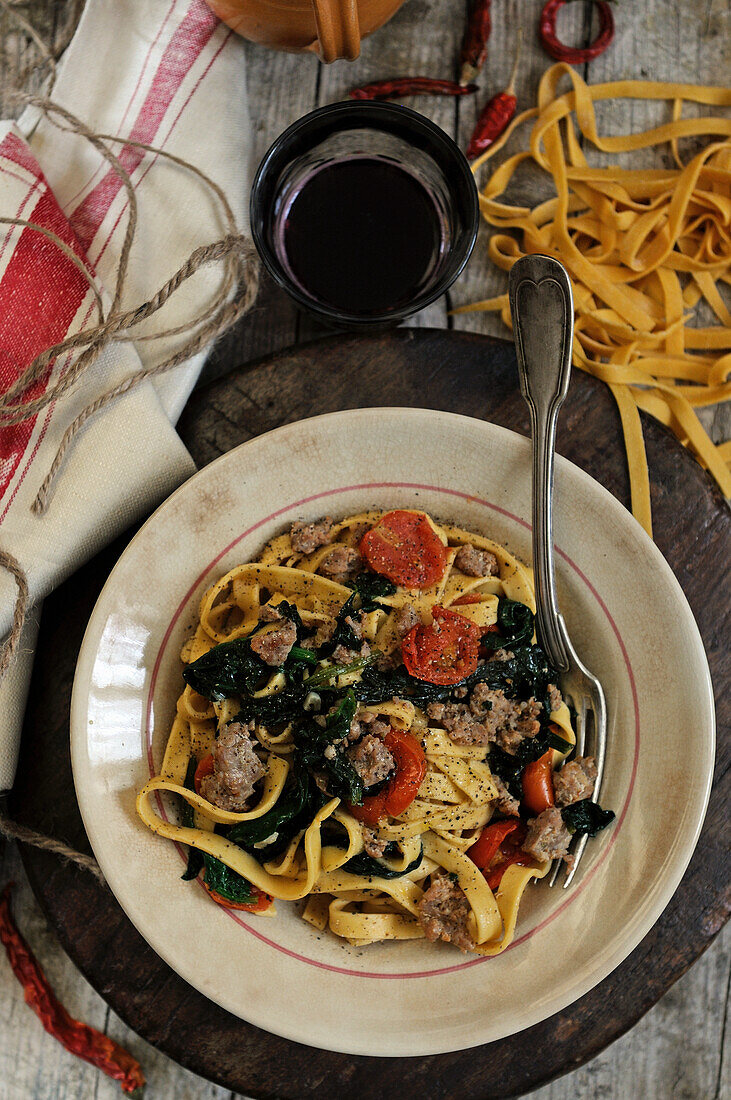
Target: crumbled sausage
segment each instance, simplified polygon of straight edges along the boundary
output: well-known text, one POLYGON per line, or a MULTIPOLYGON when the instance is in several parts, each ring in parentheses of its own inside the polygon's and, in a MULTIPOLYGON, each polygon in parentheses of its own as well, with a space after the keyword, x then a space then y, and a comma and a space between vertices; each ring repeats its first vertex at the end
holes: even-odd
POLYGON ((559 689, 553 684, 549 684, 547 690, 548 698, 551 712, 558 710, 563 703, 563 698, 559 689))
POLYGON ((344 622, 349 627, 358 643, 358 646, 351 647, 340 644, 333 650, 332 657, 336 663, 349 664, 359 657, 365 657, 370 655, 371 650, 368 642, 363 640, 363 626, 362 611, 352 615, 346 616, 344 622))
POLYGON ((250 643, 251 648, 267 665, 279 667, 284 664, 290 651, 296 640, 297 632, 295 624, 289 620, 285 620, 280 627, 276 627, 270 631, 263 631, 252 636, 250 643))
POLYGON ((514 700, 507 697, 501 689, 491 689, 483 682, 479 682, 473 690, 470 700, 470 709, 473 715, 485 725, 488 733, 488 740, 494 741, 507 752, 513 754, 520 743, 527 737, 534 737, 540 729, 538 717, 543 706, 533 698, 527 701, 514 700))
POLYGON ((329 541, 333 523, 329 515, 309 523, 298 521, 292 524, 290 531, 291 542, 293 550, 297 553, 308 554, 329 541))
POLYGON ((393 623, 395 631, 400 638, 404 638, 411 630, 412 628, 420 623, 420 617, 415 609, 412 605, 407 603, 395 610, 393 617, 393 623))
POLYGON ((370 645, 364 641, 361 645, 359 649, 352 649, 343 645, 339 645, 333 650, 332 657, 333 661, 338 664, 350 664, 360 657, 365 657, 370 655, 370 645))
POLYGON ((394 757, 381 739, 373 734, 367 733, 355 744, 348 749, 346 755, 362 780, 365 787, 369 787, 384 780, 389 776, 395 765, 394 757))
POLYGON ((319 564, 319 572, 323 575, 340 584, 346 584, 355 578, 362 568, 362 560, 358 551, 352 548, 337 545, 319 564))
POLYGON ((468 920, 470 913, 470 904, 459 884, 448 874, 440 873, 432 876, 431 884, 419 902, 419 921, 423 928, 426 938, 432 942, 439 940, 453 943, 464 952, 474 950, 474 943, 468 931, 468 920))
POLYGON ((597 772, 596 764, 592 756, 578 757, 564 764, 560 770, 554 773, 554 787, 556 803, 560 806, 566 806, 578 801, 588 798, 593 794, 597 772))
POLYGON ((495 661, 505 661, 514 659, 515 655, 513 651, 503 648, 494 651, 488 660, 495 661))
POLYGON ((260 607, 259 616, 259 621, 272 622, 280 620, 282 617, 281 613, 275 605, 269 604, 265 604, 260 607))
POLYGON ((499 571, 499 564, 496 556, 489 551, 477 549, 471 544, 463 545, 456 555, 454 562, 455 567, 464 574, 474 577, 483 577, 497 575, 499 571))
POLYGON ((357 741, 366 731, 380 737, 384 737, 389 732, 390 726, 389 724, 380 720, 372 712, 364 711, 355 716, 351 722, 350 730, 348 735, 349 741, 357 741))
POLYGON ((239 722, 231 722, 218 735, 213 754, 214 771, 200 781, 200 793, 208 801, 222 809, 234 812, 244 812, 247 808, 247 802, 254 790, 255 783, 264 775, 265 769, 255 752, 250 736, 251 724, 247 726, 239 722))
POLYGON ((356 616, 351 615, 345 616, 345 623, 352 631, 358 640, 363 638, 363 628, 362 613, 358 613, 356 616))
POLYGON ((451 740, 460 745, 487 745, 489 741, 495 739, 490 737, 487 727, 475 718, 468 705, 460 703, 447 703, 435 702, 427 705, 427 714, 431 719, 441 722, 448 733, 451 740))
POLYGON ((564 823, 560 810, 554 806, 542 812, 537 818, 529 820, 527 834, 522 846, 523 851, 540 861, 552 860, 566 856, 571 839, 571 834, 564 823))
POLYGON ((362 824, 361 828, 363 839, 365 853, 372 858, 377 859, 383 857, 388 843, 386 839, 381 838, 374 830, 362 824))
POLYGON ((498 811, 506 816, 519 816, 520 808, 518 799, 514 797, 499 776, 493 775, 492 779, 497 791, 497 797, 495 801, 495 806, 498 811))

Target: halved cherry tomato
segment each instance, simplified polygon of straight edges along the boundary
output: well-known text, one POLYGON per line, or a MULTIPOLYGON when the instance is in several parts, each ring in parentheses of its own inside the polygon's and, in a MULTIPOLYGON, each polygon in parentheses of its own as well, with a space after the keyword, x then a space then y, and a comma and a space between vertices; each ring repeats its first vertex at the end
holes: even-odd
POLYGON ((477 841, 468 849, 466 855, 484 872, 486 871, 505 839, 518 828, 519 820, 507 820, 493 823, 485 827, 477 841))
POLYGON ((194 784, 195 792, 200 794, 200 787, 202 779, 213 773, 214 769, 214 759, 212 754, 209 754, 202 758, 198 764, 194 776, 194 784))
POLYGON ((414 677, 432 683, 445 686, 457 683, 475 671, 478 663, 481 629, 463 616, 439 606, 432 608, 433 623, 429 626, 418 624, 411 629, 402 642, 402 657, 407 670, 414 677))
POLYGON ((224 897, 203 882, 204 887, 211 898, 221 906, 226 908, 251 912, 260 912, 268 909, 272 902, 271 896, 265 893, 252 884, 251 891, 255 898, 250 902, 235 902, 224 897))
POLYGON ((530 865, 532 859, 519 848, 526 836, 526 828, 523 822, 516 820, 496 822, 486 827, 476 842, 466 853, 481 870, 491 890, 497 890, 507 868, 513 864, 530 865))
POLYGON ((501 862, 486 876, 487 884, 494 893, 499 889, 505 871, 512 865, 531 866, 533 862, 531 857, 518 848, 509 855, 501 862))
POLYGON ((456 606, 476 604, 480 602, 480 596, 473 593, 468 593, 453 601, 452 606, 456 606))
POLYGON ((545 810, 555 805, 555 800, 553 780, 553 750, 549 749, 537 760, 530 762, 524 769, 522 774, 523 804, 527 810, 536 816, 545 810))
POLYGON ((425 589, 438 582, 445 573, 447 562, 447 549, 437 535, 428 519, 423 513, 396 510, 385 514, 374 527, 365 533, 359 544, 360 552, 370 568, 398 585, 413 589, 425 589))
POLYGON ((379 792, 371 796, 366 796, 360 806, 348 804, 349 811, 359 820, 370 826, 376 826, 387 816, 398 816, 414 801, 427 769, 426 759, 420 743, 411 735, 392 727, 384 739, 384 743, 395 759, 396 769, 393 775, 379 792))

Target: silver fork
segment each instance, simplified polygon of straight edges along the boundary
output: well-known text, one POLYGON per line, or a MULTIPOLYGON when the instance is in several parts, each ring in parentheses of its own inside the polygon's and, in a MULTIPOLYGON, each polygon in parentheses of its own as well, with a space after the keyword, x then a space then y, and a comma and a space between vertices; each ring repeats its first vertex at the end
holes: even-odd
MULTIPOLYGON (((552 257, 536 254, 523 257, 510 269, 509 296, 516 345, 521 393, 529 408, 533 449, 532 484, 532 540, 537 612, 536 619, 537 635, 552 665, 561 673, 561 687, 565 700, 575 709, 577 717, 577 755, 590 753, 596 760, 597 776, 592 801, 598 801, 604 768, 607 722, 605 696, 600 682, 583 664, 572 644, 557 604, 552 531, 552 502, 556 422, 569 386, 573 329, 573 301, 570 281, 564 267, 552 257)), ((588 838, 583 834, 573 848, 574 863, 563 883, 566 889, 575 875, 588 838)), ((549 885, 554 886, 562 861, 557 859, 549 885)))

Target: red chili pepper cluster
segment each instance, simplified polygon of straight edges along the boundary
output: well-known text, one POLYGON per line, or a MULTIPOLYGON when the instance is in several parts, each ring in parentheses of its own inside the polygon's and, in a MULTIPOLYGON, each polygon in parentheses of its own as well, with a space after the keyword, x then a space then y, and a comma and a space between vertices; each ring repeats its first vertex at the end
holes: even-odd
MULTIPOLYGON (((491 31, 491 0, 472 0, 460 56, 460 71, 459 82, 417 76, 380 81, 352 89, 349 97, 359 100, 384 100, 424 94, 459 96, 474 93, 477 89, 472 82, 482 68, 486 58, 488 41, 491 31)), ((546 0, 540 17, 539 36, 545 49, 555 60, 572 63, 583 63, 598 57, 613 41, 615 30, 613 16, 609 0, 594 0, 598 7, 600 26, 596 39, 586 49, 565 46, 557 37, 557 15, 568 0, 546 0)), ((519 37, 515 63, 508 87, 488 100, 481 112, 468 146, 467 157, 472 160, 491 146, 503 133, 515 114, 517 102, 514 92, 520 47, 519 37)))
POLYGON ((13 920, 10 905, 11 885, 7 884, 0 897, 0 941, 4 945, 12 970, 24 989, 26 1003, 33 1009, 46 1030, 69 1051, 100 1069, 106 1074, 119 1082, 123 1091, 131 1094, 143 1089, 145 1081, 140 1065, 128 1052, 103 1033, 74 1019, 57 999, 44 973, 13 920))
POLYGON ((551 57, 558 61, 577 64, 593 60, 606 50, 614 38, 615 28, 611 4, 606 0, 594 0, 598 7, 599 21, 599 31, 595 40, 587 48, 575 48, 564 45, 557 37, 557 15, 567 0, 547 0, 542 10, 539 28, 539 35, 542 44, 551 57))

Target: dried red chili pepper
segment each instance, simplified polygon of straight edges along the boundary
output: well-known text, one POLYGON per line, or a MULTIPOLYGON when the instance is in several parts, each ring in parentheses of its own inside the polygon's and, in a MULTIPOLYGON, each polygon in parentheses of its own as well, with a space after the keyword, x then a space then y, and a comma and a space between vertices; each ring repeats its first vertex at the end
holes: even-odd
POLYGON ((350 98, 357 100, 384 100, 419 95, 436 95, 459 96, 473 94, 478 88, 473 84, 464 85, 453 81, 416 76, 383 80, 351 89, 349 93, 350 98))
POLYGON ((122 1090, 131 1094, 144 1088, 145 1079, 139 1064, 129 1053, 107 1036, 93 1028, 72 1018, 55 996, 44 973, 13 920, 10 903, 12 885, 8 884, 0 896, 0 941, 4 945, 12 970, 24 989, 25 1000, 39 1018, 45 1029, 69 1051, 100 1069, 110 1077, 120 1082, 122 1090))
POLYGON ((460 71, 459 84, 465 86, 472 82, 482 68, 487 55, 487 44, 491 31, 491 0, 473 0, 470 11, 460 54, 460 71))
POLYGON ((515 81, 520 57, 521 39, 519 35, 514 64, 509 83, 505 89, 491 98, 485 105, 480 114, 470 140, 466 153, 468 159, 473 159, 486 150, 504 131, 515 114, 517 99, 514 93, 515 81))
POLYGON ((540 40, 547 53, 555 60, 570 63, 584 63, 594 59, 604 52, 613 40, 615 32, 614 19, 610 3, 606 0, 594 0, 598 7, 599 23, 599 32, 594 41, 586 48, 568 47, 559 40, 557 34, 557 14, 568 0, 547 0, 542 10, 539 27, 540 40))

